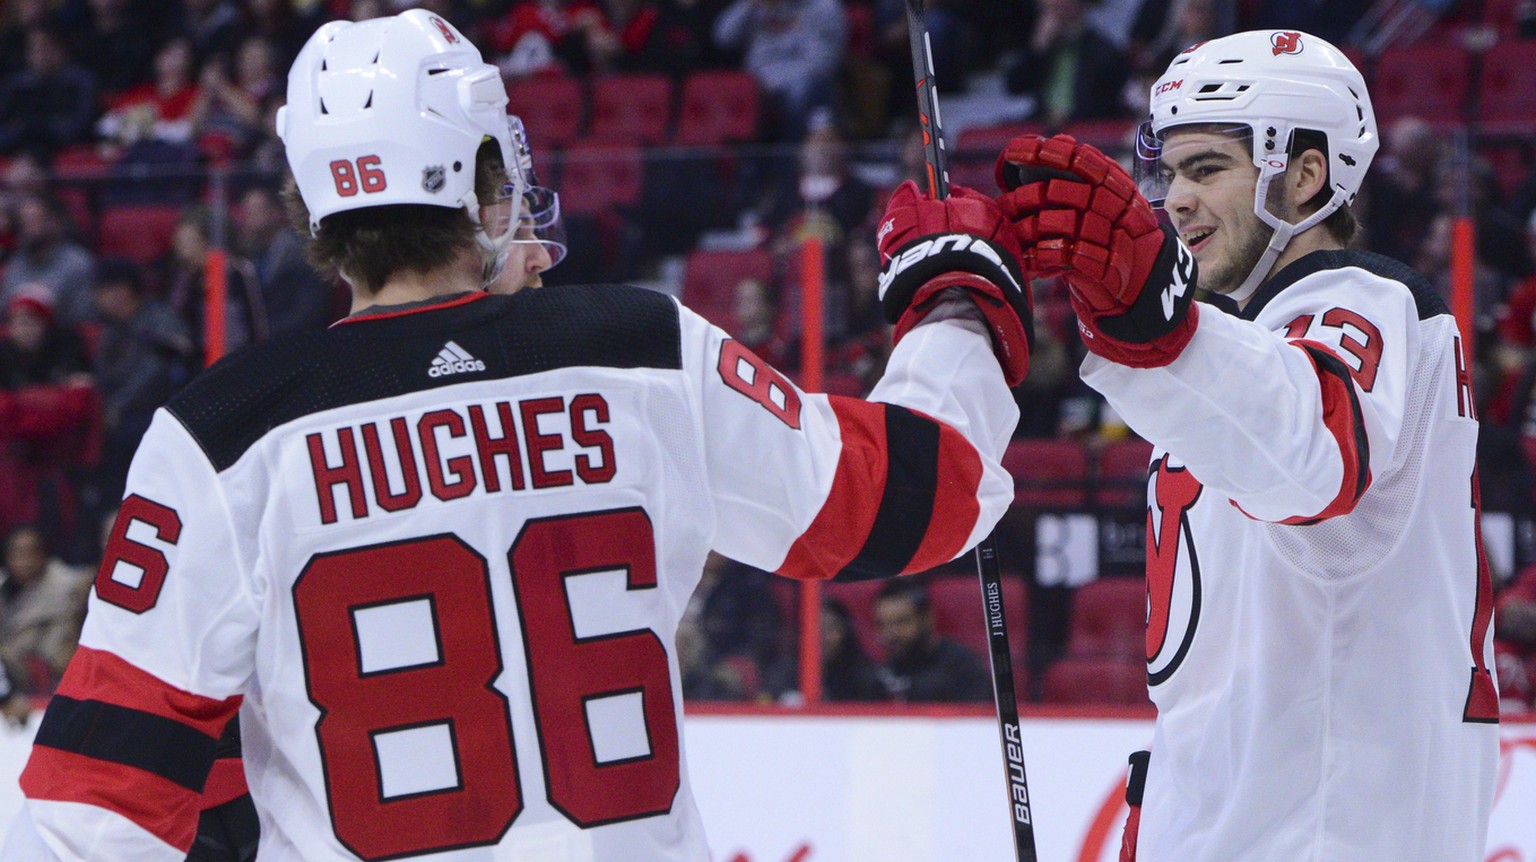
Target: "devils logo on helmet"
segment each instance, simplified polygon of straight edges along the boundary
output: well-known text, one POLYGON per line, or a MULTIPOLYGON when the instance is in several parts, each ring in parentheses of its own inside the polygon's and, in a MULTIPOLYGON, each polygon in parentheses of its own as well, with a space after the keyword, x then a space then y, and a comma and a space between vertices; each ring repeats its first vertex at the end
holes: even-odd
POLYGON ((1303 49, 1300 33, 1295 31, 1283 31, 1272 34, 1271 39, 1274 55, 1278 56, 1282 54, 1299 54, 1303 49))

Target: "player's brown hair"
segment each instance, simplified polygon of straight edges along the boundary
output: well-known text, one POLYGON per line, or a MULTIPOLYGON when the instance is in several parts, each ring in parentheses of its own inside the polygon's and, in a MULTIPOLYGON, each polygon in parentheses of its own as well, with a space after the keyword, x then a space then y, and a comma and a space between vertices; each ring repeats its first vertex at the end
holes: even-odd
MULTIPOLYGON (((395 272, 406 271, 424 273, 447 266, 462 252, 478 250, 477 227, 463 209, 413 204, 370 207, 336 213, 322 219, 318 231, 311 238, 309 227, 310 216, 291 174, 286 178, 280 197, 291 226, 301 237, 309 238, 305 252, 311 264, 328 278, 341 275, 366 294, 376 293, 395 272)), ((488 140, 479 150, 476 161, 476 194, 482 205, 495 204, 507 177, 497 147, 488 140)))

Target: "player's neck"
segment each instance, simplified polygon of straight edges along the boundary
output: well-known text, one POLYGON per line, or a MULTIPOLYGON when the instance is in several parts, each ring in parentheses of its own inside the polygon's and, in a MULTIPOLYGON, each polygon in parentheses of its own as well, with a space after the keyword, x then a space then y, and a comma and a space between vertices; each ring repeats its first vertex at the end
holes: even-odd
POLYGON ((1279 256, 1265 279, 1267 281, 1291 263, 1315 251, 1326 250, 1341 250, 1345 247, 1325 228, 1320 224, 1303 233, 1293 236, 1279 256))
POLYGON ((465 254, 456 259, 452 264, 426 272, 403 270, 393 273, 376 292, 367 293, 354 286, 350 313, 354 314, 374 306, 415 303, 464 292, 479 290, 481 285, 478 256, 465 254))

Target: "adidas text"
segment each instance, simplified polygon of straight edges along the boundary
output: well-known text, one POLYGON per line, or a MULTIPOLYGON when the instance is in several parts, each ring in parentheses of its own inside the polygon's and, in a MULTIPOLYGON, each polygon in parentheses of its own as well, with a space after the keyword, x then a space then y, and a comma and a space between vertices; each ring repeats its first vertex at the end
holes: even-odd
POLYGON ((429 376, 435 378, 453 374, 487 370, 484 362, 475 358, 453 341, 449 341, 433 360, 428 372, 429 376))

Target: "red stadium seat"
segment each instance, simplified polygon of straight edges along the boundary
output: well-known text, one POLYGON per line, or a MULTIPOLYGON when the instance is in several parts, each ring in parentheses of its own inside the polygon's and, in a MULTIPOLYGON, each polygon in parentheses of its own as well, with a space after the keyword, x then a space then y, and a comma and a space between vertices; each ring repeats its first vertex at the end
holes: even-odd
POLYGON ((1038 508, 1082 508, 1088 502, 1089 462, 1087 450, 1080 444, 1069 440, 1051 439, 1021 439, 1010 442, 1004 454, 1003 465, 1015 480, 1015 505, 1038 508))
POLYGON ((77 144, 64 148, 53 156, 51 165, 58 178, 65 180, 75 179, 94 180, 104 178, 111 162, 104 158, 93 145, 77 144))
POLYGON ((1140 577, 1108 577, 1090 582, 1077 590, 1074 599, 1074 607, 1066 655, 1081 658, 1104 657, 1137 660, 1144 654, 1147 611, 1147 595, 1145 578, 1140 577))
POLYGON ((1098 461, 1099 469, 1099 479, 1097 487, 1097 501, 1100 506, 1115 508, 1138 508, 1146 505, 1147 495, 1148 469, 1153 446, 1140 438, 1114 442, 1100 452, 1098 461))
POLYGON ((673 91, 672 78, 659 74, 625 74, 597 77, 592 84, 592 110, 587 137, 592 140, 628 145, 653 145, 667 140, 671 126, 673 91))
MULTIPOLYGON (((989 650, 988 637, 979 579, 976 575, 945 575, 934 579, 929 588, 929 597, 935 631, 958 642, 986 660, 989 650)), ((1017 573, 1003 573, 1000 578, 1003 591, 1003 605, 1010 646, 1016 654, 1027 642, 1027 594, 1023 577, 1017 573)))
POLYGON ((536 148, 561 147, 575 140, 580 136, 586 108, 584 87, 578 79, 567 77, 542 77, 515 81, 508 84, 509 112, 518 115, 524 122, 531 144, 536 148))
POLYGON ((1041 687, 1042 698, 1045 702, 1063 704, 1150 705, 1147 689, 1145 661, 1128 661, 1112 659, 1068 658, 1054 663, 1044 674, 1041 687))
POLYGON ((1479 106, 1477 118, 1482 132, 1514 132, 1528 135, 1536 119, 1536 88, 1531 81, 1536 65, 1536 40, 1502 40, 1484 53, 1479 84, 1479 106))
POLYGON ((639 204, 643 190, 644 170, 641 150, 637 147, 585 144, 567 150, 564 154, 559 180, 559 189, 563 213, 574 215, 599 215, 620 208, 634 208, 639 204))
POLYGON ((732 71, 714 71, 691 73, 683 83, 675 143, 689 146, 712 146, 726 143, 750 141, 756 137, 759 120, 760 99, 757 81, 749 73, 732 71))
POLYGON ((755 278, 771 284, 773 279, 773 257, 768 251, 760 249, 738 251, 714 251, 696 250, 689 255, 685 264, 682 298, 683 303, 712 322, 729 330, 734 320, 734 296, 736 285, 745 278, 755 278))
POLYGON ((1386 49, 1378 59, 1370 92, 1378 122, 1384 126, 1402 116, 1417 116, 1437 125, 1449 126, 1461 123, 1471 87, 1469 54, 1454 44, 1421 43, 1386 49))
POLYGON ((98 227, 97 251, 102 255, 123 257, 140 264, 149 264, 164 255, 171 247, 175 226, 180 216, 180 207, 173 206, 141 205, 133 206, 109 207, 102 214, 98 227))

